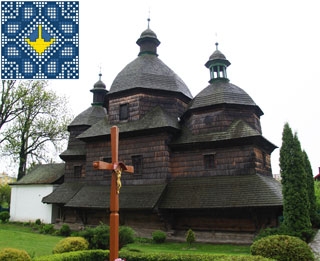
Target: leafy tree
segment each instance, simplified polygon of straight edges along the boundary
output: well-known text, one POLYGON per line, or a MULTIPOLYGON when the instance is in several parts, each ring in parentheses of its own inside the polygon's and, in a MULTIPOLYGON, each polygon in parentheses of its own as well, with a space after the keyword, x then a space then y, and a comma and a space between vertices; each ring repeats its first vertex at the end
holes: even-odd
POLYGON ((192 229, 189 229, 186 234, 186 242, 190 245, 195 242, 196 239, 195 234, 192 229))
POLYGON ((304 151, 303 150, 304 164, 306 174, 306 178, 307 190, 309 205, 309 213, 311 222, 313 226, 317 226, 320 224, 319 222, 319 218, 316 207, 316 199, 315 194, 314 181, 312 169, 307 153, 304 151))
POLYGON ((4 206, 2 207, 6 207, 10 206, 11 192, 11 187, 7 184, 2 184, 4 185, 0 185, 0 205, 4 206))
MULTIPOLYGON (((22 87, 23 86, 16 83, 18 82, 11 80, 2 80, 1 83, 2 83, 0 95, 1 102, 0 105, 0 130, 6 124, 12 121, 19 115, 23 112, 23 107, 20 101, 23 97, 25 97, 28 93, 27 89, 22 87)), ((0 137, 0 144, 3 140, 4 139, 0 137)))
POLYGON ((292 130, 287 122, 284 126, 282 140, 282 145, 280 149, 280 171, 282 179, 283 206, 284 225, 289 233, 295 236, 299 236, 305 240, 308 240, 312 233, 309 211, 309 203, 307 191, 306 176, 304 165, 304 159, 299 140, 296 133, 293 136, 292 130))
POLYGON ((4 143, 3 150, 3 154, 7 156, 11 156, 19 163, 18 174, 18 181, 26 174, 27 164, 28 160, 31 160, 30 166, 36 162, 47 162, 51 160, 47 155, 51 155, 48 151, 49 144, 53 145, 55 150, 59 150, 62 143, 68 139, 67 126, 70 120, 67 114, 66 101, 64 97, 59 97, 52 91, 46 90, 47 81, 25 81, 20 83, 18 88, 21 93, 27 92, 27 95, 20 95, 20 100, 14 104, 13 108, 22 108, 22 112, 14 115, 9 127, 2 133, 4 143))

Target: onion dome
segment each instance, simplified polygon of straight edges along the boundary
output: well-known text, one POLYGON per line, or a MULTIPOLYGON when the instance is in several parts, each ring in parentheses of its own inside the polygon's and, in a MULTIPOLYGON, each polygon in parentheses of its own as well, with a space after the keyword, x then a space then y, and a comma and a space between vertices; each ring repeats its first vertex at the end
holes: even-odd
POLYGON ((210 56, 209 61, 205 65, 210 71, 210 85, 204 89, 193 99, 189 105, 189 109, 197 109, 212 106, 238 105, 251 106, 255 109, 257 115, 259 116, 264 115, 262 111, 259 107, 253 100, 244 90, 228 81, 226 68, 231 64, 226 58, 225 55, 221 53, 218 49, 218 45, 216 42, 216 49, 214 53, 210 56))
POLYGON ((136 42, 140 47, 140 49, 139 56, 145 54, 150 54, 157 55, 157 48, 160 44, 160 42, 157 38, 157 35, 149 28, 150 18, 148 18, 148 28, 144 31, 141 33, 140 37, 136 42))
POLYGON ((93 103, 91 103, 91 105, 96 106, 102 106, 104 102, 105 96, 108 91, 106 89, 106 85, 101 81, 101 77, 102 75, 100 72, 99 76, 99 80, 94 84, 94 88, 90 90, 93 94, 93 103))
POLYGON ((181 78, 164 63, 158 58, 157 49, 160 43, 155 33, 149 27, 143 32, 136 43, 140 46, 140 51, 138 57, 130 63, 117 75, 112 84, 108 94, 111 94, 124 91, 136 89, 143 89, 160 90, 176 92, 185 96, 189 99, 192 98, 191 92, 181 78))

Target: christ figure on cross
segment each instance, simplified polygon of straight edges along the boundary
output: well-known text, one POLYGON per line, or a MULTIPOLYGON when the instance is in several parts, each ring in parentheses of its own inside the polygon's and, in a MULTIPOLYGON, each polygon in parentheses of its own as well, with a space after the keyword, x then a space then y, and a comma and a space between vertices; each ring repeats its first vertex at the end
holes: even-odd
POLYGON ((111 184, 110 195, 110 247, 109 260, 113 261, 118 258, 119 244, 119 196, 121 185, 121 177, 122 171, 133 173, 135 169, 131 166, 127 166, 123 163, 118 161, 119 130, 117 126, 111 126, 111 145, 112 163, 108 163, 103 161, 94 161, 93 164, 94 169, 101 170, 112 170, 111 184))

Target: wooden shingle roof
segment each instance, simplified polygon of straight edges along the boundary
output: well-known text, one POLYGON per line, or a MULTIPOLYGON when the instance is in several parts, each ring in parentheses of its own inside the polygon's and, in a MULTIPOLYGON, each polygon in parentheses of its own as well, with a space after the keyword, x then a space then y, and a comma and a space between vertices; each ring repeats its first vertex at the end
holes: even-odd
MULTIPOLYGON (((121 187, 119 200, 120 208, 125 209, 153 209, 156 205, 160 198, 165 188, 166 184, 161 184, 159 185, 141 185, 131 186, 125 185, 121 187)), ((82 187, 74 197, 67 202, 65 206, 69 207, 90 208, 109 208, 110 204, 110 186, 88 185, 83 187, 82 187)))
POLYGON ((137 88, 143 88, 153 90, 162 90, 180 93, 184 95, 189 98, 192 98, 191 92, 181 78, 176 74, 164 63, 155 55, 144 55, 138 57, 130 63, 117 75, 112 84, 109 93, 110 94, 137 88))
POLYGON ((16 185, 37 184, 53 184, 63 177, 64 173, 65 165, 64 163, 55 163, 53 164, 42 164, 36 165, 22 178, 18 181, 11 184, 16 185))
POLYGON ((87 109, 75 117, 75 119, 70 123, 68 127, 73 126, 85 125, 90 126, 94 124, 98 121, 106 117, 107 117, 107 111, 104 107, 100 106, 92 106, 87 109))
POLYGON ((282 203, 281 183, 271 177, 264 176, 257 174, 252 175, 224 176, 200 177, 190 177, 178 178, 172 181, 168 184, 166 192, 159 205, 159 209, 190 209, 213 208, 227 208, 250 207, 282 206, 283 202, 282 203))
POLYGON ((43 198, 42 201, 43 203, 54 204, 65 204, 74 197, 74 196, 84 185, 85 184, 77 183, 63 183, 55 190, 50 194, 43 198))
MULTIPOLYGON (((118 127, 121 134, 128 132, 139 131, 145 131, 145 130, 149 131, 153 129, 167 127, 176 129, 180 129, 179 123, 177 118, 170 115, 161 108, 162 107, 157 106, 149 112, 143 117, 139 120, 130 122, 121 123, 117 124, 118 127)), ((107 119, 103 119, 93 126, 79 135, 77 138, 83 139, 101 136, 110 135, 110 129, 113 124, 110 124, 107 119)))
POLYGON ((255 108, 258 116, 264 115, 262 111, 259 107, 253 100, 244 90, 237 86, 227 81, 214 81, 214 82, 201 91, 197 96, 193 98, 189 105, 189 110, 197 109, 210 106, 214 106, 223 104, 234 105, 251 106, 255 108))
POLYGON ((212 132, 205 134, 192 134, 192 132, 186 128, 183 128, 179 137, 170 144, 172 147, 176 146, 180 146, 184 144, 191 144, 193 147, 195 143, 204 143, 208 144, 212 142, 219 142, 232 141, 234 145, 236 140, 251 139, 258 143, 262 143, 271 151, 278 147, 276 146, 264 138, 258 131, 254 129, 242 120, 238 120, 233 122, 229 128, 225 131, 217 132, 212 132))

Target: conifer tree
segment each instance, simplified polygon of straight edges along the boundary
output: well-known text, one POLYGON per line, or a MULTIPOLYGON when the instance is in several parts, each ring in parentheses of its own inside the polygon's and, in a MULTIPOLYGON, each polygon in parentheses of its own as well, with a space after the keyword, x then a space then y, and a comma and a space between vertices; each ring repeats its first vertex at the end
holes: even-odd
POLYGON ((289 234, 299 237, 307 241, 309 240, 312 234, 309 212, 309 204, 307 191, 306 176, 304 165, 303 155, 298 137, 296 133, 293 135, 292 131, 288 123, 286 123, 283 130, 282 143, 280 150, 280 169, 282 181, 283 205, 284 226, 289 234))
POLYGON ((304 164, 306 175, 307 192, 308 196, 309 206, 309 213, 311 222, 313 226, 319 226, 319 217, 317 212, 316 203, 315 191, 314 184, 314 180, 313 176, 312 169, 307 153, 303 150, 304 164))

